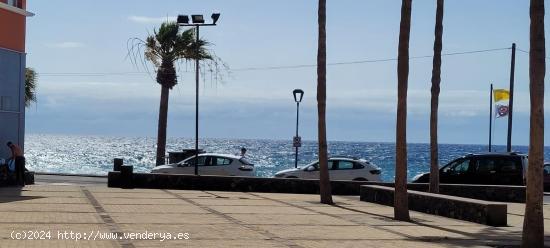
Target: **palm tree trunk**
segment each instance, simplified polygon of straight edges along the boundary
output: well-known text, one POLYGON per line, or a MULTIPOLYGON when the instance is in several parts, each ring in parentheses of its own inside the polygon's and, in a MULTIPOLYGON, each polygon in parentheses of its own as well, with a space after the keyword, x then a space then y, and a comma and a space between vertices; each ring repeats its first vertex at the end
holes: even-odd
POLYGON ((398 97, 397 112, 396 135, 396 164, 394 210, 394 216, 396 220, 408 221, 410 220, 408 208, 407 179, 407 149, 406 134, 407 112, 407 90, 408 86, 409 60, 409 44, 411 17, 411 10, 412 0, 402 0, 401 17, 399 38, 398 59, 398 97))
POLYGON ((544 247, 544 241, 543 202, 543 182, 544 118, 544 89, 545 67, 545 57, 544 8, 544 0, 531 0, 530 11, 530 47, 529 60, 530 82, 530 136, 528 169, 527 174, 526 202, 522 241, 522 247, 544 247))
POLYGON ((167 133, 167 119, 168 111, 169 89, 167 86, 161 85, 161 94, 159 112, 158 128, 157 143, 156 164, 157 166, 165 164, 166 143, 167 133))
POLYGON ((320 193, 321 203, 328 204, 333 204, 329 174, 328 169, 327 138, 326 140, 326 120, 325 116, 326 106, 326 0, 319 0, 318 19, 318 30, 319 34, 318 43, 317 70, 317 91, 318 113, 318 137, 319 155, 320 177, 320 193))
POLYGON ((441 74, 441 56, 442 46, 443 24, 444 4, 444 0, 437 0, 435 33, 433 65, 431 83, 432 81, 431 94, 431 103, 430 126, 430 152, 431 156, 430 163, 430 180, 429 191, 432 193, 439 193, 439 170, 438 147, 438 107, 440 90, 441 74))

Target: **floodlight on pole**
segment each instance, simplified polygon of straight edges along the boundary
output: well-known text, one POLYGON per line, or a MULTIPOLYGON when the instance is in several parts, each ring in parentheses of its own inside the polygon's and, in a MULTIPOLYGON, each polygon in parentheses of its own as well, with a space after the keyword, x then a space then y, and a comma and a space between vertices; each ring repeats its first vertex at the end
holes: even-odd
POLYGON ((178 15, 177 19, 177 23, 180 24, 189 24, 189 16, 185 15, 178 15))
POLYGON ((192 15, 192 20, 193 24, 201 24, 205 22, 204 19, 203 15, 192 15))
POLYGON ((216 24, 220 16, 220 13, 214 13, 211 15, 212 21, 213 19, 213 24, 216 24))
MULTIPOLYGON (((178 15, 177 22, 179 26, 190 26, 195 27, 195 35, 196 43, 200 42, 199 41, 199 26, 215 26, 220 16, 220 13, 213 13, 211 17, 212 17, 213 23, 205 23, 203 15, 191 15, 191 19, 192 23, 189 23, 189 15, 178 15)), ((198 146, 199 140, 199 86, 200 58, 197 57, 195 63, 195 76, 196 80, 195 85, 196 89, 195 100, 196 98, 195 115, 195 157, 194 155, 195 163, 195 175, 198 175, 198 158, 199 150, 198 146)), ((199 49, 199 46, 196 48, 199 49)), ((196 53, 199 54, 199 51, 196 53)))

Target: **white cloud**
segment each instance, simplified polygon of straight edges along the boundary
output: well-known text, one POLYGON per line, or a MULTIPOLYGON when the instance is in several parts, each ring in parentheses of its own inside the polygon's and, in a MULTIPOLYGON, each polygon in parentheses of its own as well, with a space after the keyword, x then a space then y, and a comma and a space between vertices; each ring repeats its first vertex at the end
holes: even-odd
POLYGON ((168 21, 176 21, 176 17, 172 17, 168 16, 164 17, 156 17, 136 16, 129 16, 128 19, 129 20, 136 23, 145 24, 159 24, 168 21))
POLYGON ((66 42, 51 43, 46 45, 49 47, 58 48, 78 48, 85 47, 85 44, 80 42, 64 41, 66 42))

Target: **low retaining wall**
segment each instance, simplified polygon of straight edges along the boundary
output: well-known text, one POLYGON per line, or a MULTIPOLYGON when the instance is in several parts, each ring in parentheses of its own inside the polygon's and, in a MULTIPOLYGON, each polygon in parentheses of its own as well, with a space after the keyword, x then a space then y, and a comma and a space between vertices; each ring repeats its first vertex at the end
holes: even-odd
MULTIPOLYGON (((478 200, 467 198, 437 194, 415 191, 408 191, 408 199, 409 209, 416 211, 458 219, 493 226, 507 226, 507 204, 478 200)), ((394 188, 381 186, 366 185, 361 187, 361 193, 360 197, 361 201, 371 202, 390 206, 394 206, 394 188)))
MULTIPOLYGON (((168 174, 138 173, 133 173, 131 180, 131 185, 128 185, 128 180, 124 180, 120 172, 109 172, 108 177, 108 187, 138 188, 180 189, 191 190, 231 191, 248 192, 294 193, 309 194, 319 194, 319 180, 293 179, 271 178, 247 177, 213 176, 176 175, 168 174)), ((331 186, 333 194, 338 195, 359 195, 360 189, 359 187, 368 182, 342 181, 331 181, 331 186)))
MULTIPOLYGON (((319 193, 319 180, 275 178, 243 177, 215 176, 203 176, 164 174, 142 173, 129 173, 130 177, 123 180, 121 172, 117 171, 108 173, 108 187, 147 188, 177 189, 194 190, 233 191, 288 193, 315 194, 319 193)), ((525 187, 519 186, 464 185, 441 184, 440 191, 443 194, 493 201, 512 202, 525 202, 525 187)), ((331 181, 332 193, 335 195, 360 195, 360 185, 376 185, 394 187, 394 183, 354 181, 331 181)), ((408 184, 409 190, 424 191, 428 191, 428 184, 408 184)))
POLYGON ((25 184, 27 185, 31 185, 35 183, 35 173, 31 171, 26 171, 24 174, 25 184))
MULTIPOLYGON (((525 186, 497 185, 479 185, 457 184, 440 184, 439 190, 441 194, 477 199, 482 200, 504 202, 510 202, 525 203, 526 195, 525 186)), ((414 183, 407 186, 412 190, 428 192, 429 184, 424 184, 424 188, 420 189, 416 188, 414 183)))

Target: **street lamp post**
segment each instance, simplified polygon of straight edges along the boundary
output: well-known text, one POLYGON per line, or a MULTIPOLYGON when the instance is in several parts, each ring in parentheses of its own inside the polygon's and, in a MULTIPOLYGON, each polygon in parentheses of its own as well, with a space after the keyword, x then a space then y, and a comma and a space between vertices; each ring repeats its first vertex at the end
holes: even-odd
POLYGON ((298 162, 298 148, 301 147, 301 137, 300 137, 298 132, 299 122, 299 105, 303 97, 304 91, 300 89, 295 89, 293 92, 295 102, 297 103, 296 120, 296 134, 293 140, 293 145, 295 148, 295 168, 297 168, 298 162))
POLYGON ((191 15, 192 23, 189 23, 189 16, 185 15, 178 15, 177 22, 179 26, 191 26, 196 28, 196 39, 197 47, 195 62, 196 91, 196 95, 195 98, 196 102, 195 115, 195 167, 194 174, 198 176, 198 158, 199 150, 198 146, 199 134, 199 87, 200 57, 199 59, 200 52, 198 44, 199 40, 199 26, 215 26, 220 16, 220 13, 215 13, 211 16, 213 23, 205 23, 203 15, 191 15))

